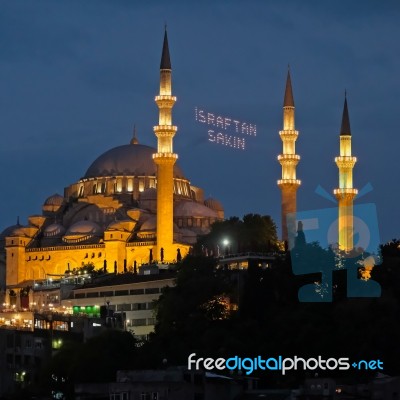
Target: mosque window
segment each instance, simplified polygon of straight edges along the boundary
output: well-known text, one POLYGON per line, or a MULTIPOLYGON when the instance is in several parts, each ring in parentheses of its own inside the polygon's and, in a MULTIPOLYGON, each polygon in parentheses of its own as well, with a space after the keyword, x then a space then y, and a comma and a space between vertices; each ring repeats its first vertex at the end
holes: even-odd
POLYGON ((94 184, 93 186, 92 193, 95 194, 96 194, 97 190, 97 184, 94 184))
POLYGON ((113 192, 116 193, 117 191, 117 184, 115 181, 113 184, 113 192))
POLYGON ((102 255, 102 253, 100 251, 98 254, 98 257, 101 257, 102 255))
POLYGON ((178 221, 178 227, 182 228, 181 227, 183 226, 183 222, 182 218, 179 218, 178 221))
POLYGON ((119 178, 117 180, 117 191, 118 193, 122 192, 122 180, 123 179, 119 178))
POLYGON ((151 188, 155 188, 156 186, 155 180, 154 178, 150 178, 149 183, 149 187, 151 188))
POLYGON ((127 187, 128 192, 132 192, 133 190, 133 178, 128 178, 127 187))
POLYGON ((143 192, 144 190, 144 180, 143 178, 139 178, 139 192, 143 192))
POLYGON ((84 185, 80 186, 79 191, 79 197, 83 197, 84 195, 84 186, 82 186, 84 185))
POLYGON ((106 184, 104 181, 101 185, 101 193, 106 193, 106 184))
POLYGON ((192 218, 188 218, 187 221, 187 225, 188 227, 192 227, 193 226, 193 222, 192 218))

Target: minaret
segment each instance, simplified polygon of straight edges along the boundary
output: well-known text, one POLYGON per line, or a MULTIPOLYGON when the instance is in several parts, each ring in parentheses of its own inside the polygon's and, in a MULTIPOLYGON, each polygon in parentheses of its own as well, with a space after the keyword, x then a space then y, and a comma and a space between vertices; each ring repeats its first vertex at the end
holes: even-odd
POLYGON ((281 213, 282 223, 282 240, 288 242, 289 248, 293 248, 296 231, 296 196, 297 190, 301 183, 296 177, 296 167, 300 159, 299 155, 295 154, 295 143, 299 133, 295 129, 295 108, 291 82, 290 71, 288 70, 286 85, 283 108, 283 130, 280 131, 279 134, 283 143, 283 152, 277 157, 282 167, 282 179, 278 180, 277 183, 282 193, 281 213), (288 214, 290 214, 289 221, 288 221, 288 214))
POLYGON ((339 170, 339 188, 335 189, 334 193, 338 201, 338 244, 340 250, 349 251, 353 249, 353 199, 358 193, 357 189, 353 189, 353 169, 357 159, 352 156, 351 143, 351 133, 347 102, 347 97, 345 92, 345 97, 340 136, 340 156, 334 159, 339 170))
POLYGON ((174 254, 173 243, 173 174, 174 164, 179 156, 173 152, 173 138, 177 132, 177 127, 172 125, 172 109, 177 98, 171 95, 171 66, 168 43, 167 31, 165 31, 160 68, 160 90, 159 95, 155 97, 155 101, 159 109, 159 124, 153 128, 157 139, 157 153, 153 154, 153 159, 157 167, 157 247, 156 254, 160 254, 161 248, 164 248, 164 255, 165 259, 173 259, 177 256, 174 254))

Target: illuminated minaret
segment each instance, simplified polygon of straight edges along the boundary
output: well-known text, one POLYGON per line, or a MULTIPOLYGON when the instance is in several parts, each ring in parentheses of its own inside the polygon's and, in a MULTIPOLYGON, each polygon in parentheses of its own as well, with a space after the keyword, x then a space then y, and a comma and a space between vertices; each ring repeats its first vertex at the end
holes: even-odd
POLYGON ((173 151, 173 139, 177 131, 177 127, 172 125, 172 109, 177 98, 171 95, 171 66, 168 43, 167 31, 165 31, 160 68, 160 90, 159 95, 155 97, 155 101, 159 109, 159 124, 153 128, 157 139, 157 153, 153 154, 153 159, 157 167, 157 254, 160 254, 162 247, 165 259, 172 259, 177 258, 173 246, 173 173, 174 165, 178 157, 173 151))
POLYGON ((278 185, 282 193, 281 215, 282 221, 282 240, 287 241, 290 249, 294 244, 294 240, 296 232, 296 220, 295 216, 296 210, 296 196, 297 190, 301 183, 296 177, 296 167, 300 159, 299 155, 295 154, 295 143, 299 133, 295 129, 295 108, 291 82, 290 73, 288 70, 286 85, 283 108, 283 130, 280 131, 279 134, 283 143, 283 152, 277 157, 282 167, 282 179, 278 180, 278 185), (288 219, 288 214, 292 214, 288 219))
POLYGON ((338 201, 338 238, 339 250, 349 251, 353 249, 353 199, 358 193, 357 189, 353 189, 353 169, 357 159, 352 156, 351 143, 351 133, 346 94, 345 97, 340 136, 340 156, 334 159, 339 170, 339 188, 333 191, 338 201))

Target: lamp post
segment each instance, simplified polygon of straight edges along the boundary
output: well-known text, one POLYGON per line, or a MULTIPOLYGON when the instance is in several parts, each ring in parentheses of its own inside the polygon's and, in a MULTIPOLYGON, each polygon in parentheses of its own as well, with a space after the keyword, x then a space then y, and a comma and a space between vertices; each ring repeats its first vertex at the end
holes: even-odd
POLYGON ((224 239, 223 242, 223 243, 225 250, 225 256, 229 255, 228 254, 229 239, 228 241, 228 239, 224 239))

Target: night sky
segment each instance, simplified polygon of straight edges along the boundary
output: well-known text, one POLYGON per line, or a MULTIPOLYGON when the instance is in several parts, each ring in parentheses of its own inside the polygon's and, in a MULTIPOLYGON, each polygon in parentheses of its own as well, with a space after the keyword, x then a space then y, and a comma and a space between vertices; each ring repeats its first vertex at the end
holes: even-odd
POLYGON ((0 105, 2 145, 0 149, 1 184, 0 211, 0 229, 15 223, 18 215, 25 225, 29 214, 41 214, 41 206, 47 197, 81 178, 95 158, 110 148, 129 142, 135 122, 140 143, 155 146, 157 141, 151 128, 158 123, 158 110, 154 101, 159 86, 159 67, 164 27, 167 22, 173 74, 173 94, 178 97, 172 119, 179 128, 174 143, 181 168, 194 185, 203 187, 206 196, 216 197, 224 204, 227 217, 251 212, 271 215, 280 226, 280 192, 275 182, 280 178, 280 166, 276 159, 282 148, 278 132, 282 126, 282 106, 287 68, 290 63, 296 110, 296 127, 300 133, 296 149, 302 158, 296 172, 303 183, 298 192, 298 210, 310 210, 334 206, 314 191, 319 184, 330 193, 338 184, 338 172, 333 158, 339 154, 339 135, 345 88, 347 92, 353 140, 353 153, 358 159, 354 172, 354 186, 360 189, 370 182, 374 190, 357 201, 361 203, 376 203, 382 242, 400 236, 398 223, 400 219, 398 173, 399 169, 400 5, 399 1, 212 1, 208 2, 160 1, 9 1, 0 2, 0 105), (222 116, 257 125, 257 136, 246 137, 246 150, 241 150, 209 142, 206 125, 195 121, 195 107, 222 116))

